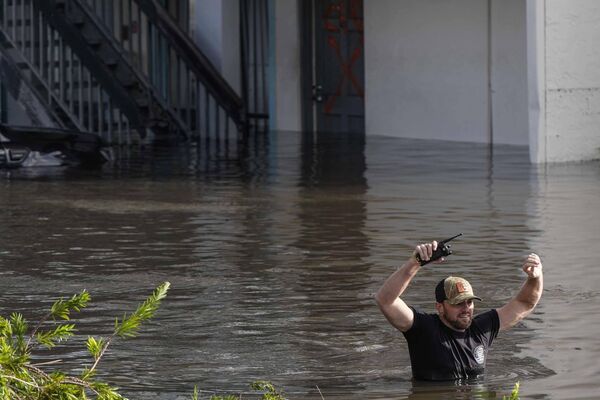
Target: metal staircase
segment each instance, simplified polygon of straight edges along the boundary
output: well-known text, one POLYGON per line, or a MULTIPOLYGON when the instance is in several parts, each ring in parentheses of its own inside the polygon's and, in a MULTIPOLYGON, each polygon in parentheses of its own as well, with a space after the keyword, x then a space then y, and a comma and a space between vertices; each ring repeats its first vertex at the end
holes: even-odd
POLYGON ((150 132, 157 138, 181 137, 198 141, 211 138, 228 140, 232 134, 237 135, 244 131, 246 120, 243 102, 191 40, 156 0, 123 0, 115 1, 75 0, 0 0, 0 77, 10 94, 24 106, 33 122, 42 126, 52 126, 94 132, 112 143, 125 144, 143 138, 150 132))

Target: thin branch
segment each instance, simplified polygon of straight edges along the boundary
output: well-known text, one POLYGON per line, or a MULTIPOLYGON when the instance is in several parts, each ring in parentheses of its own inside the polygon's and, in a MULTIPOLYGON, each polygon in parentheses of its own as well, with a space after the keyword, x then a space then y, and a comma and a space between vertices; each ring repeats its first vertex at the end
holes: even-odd
POLYGON ((26 350, 30 348, 30 344, 33 339, 43 324, 44 323, 52 316, 52 312, 50 312, 42 318, 34 328, 27 342, 26 346, 26 350))
POLYGON ((88 372, 88 374, 92 373, 94 371, 98 364, 101 358, 102 358, 110 344, 113 339, 115 335, 113 334, 107 341, 103 349, 98 357, 96 358, 94 363, 88 372))
MULTIPOLYGON (((90 390, 99 395, 99 392, 94 389, 91 384, 81 379, 74 377, 66 377, 61 381, 64 383, 76 385, 90 390)), ((51 379, 49 375, 42 370, 32 365, 25 365, 25 368, 29 369, 40 375, 46 379, 51 379)), ((31 385, 38 388, 39 391, 39 385, 31 385)))
POLYGON ((42 370, 33 365, 29 364, 25 364, 24 367, 40 375, 44 378, 46 379, 50 379, 50 376, 42 370))
POLYGON ((14 380, 26 385, 31 386, 39 390, 39 386, 37 384, 26 381, 11 375, 8 375, 0 374, 0 378, 6 378, 12 380, 14 380))
POLYGON ((30 366, 35 367, 43 366, 48 365, 58 364, 63 362, 64 361, 60 359, 56 359, 58 360, 55 360, 44 362, 37 363, 33 364, 29 364, 30 366))
POLYGON ((65 377, 62 382, 70 384, 73 384, 90 390, 96 393, 97 394, 99 394, 92 386, 90 383, 78 378, 74 377, 65 377))
POLYGON ((319 385, 315 385, 320 395, 322 400, 325 400, 321 391, 319 387, 317 386, 319 385))

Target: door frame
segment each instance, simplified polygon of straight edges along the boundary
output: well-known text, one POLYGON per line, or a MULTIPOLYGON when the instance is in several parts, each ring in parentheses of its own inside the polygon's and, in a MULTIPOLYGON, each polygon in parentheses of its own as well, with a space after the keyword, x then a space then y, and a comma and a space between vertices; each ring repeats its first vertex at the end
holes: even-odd
MULTIPOLYGON (((317 63, 316 56, 317 49, 315 41, 316 39, 316 23, 317 17, 315 14, 318 0, 298 0, 300 37, 300 75, 301 125, 302 131, 315 133, 317 129, 319 114, 318 104, 313 100, 316 94, 315 89, 315 84, 317 63)), ((363 119, 365 116, 365 100, 363 96, 363 119)), ((365 82, 364 67, 363 69, 363 76, 361 77, 363 86, 365 82)), ((364 63, 364 46, 362 57, 364 63)), ((363 11, 366 2, 363 1, 363 11)), ((364 10, 362 16, 364 22, 364 10)))
POLYGON ((301 98, 301 127, 303 132, 314 133, 316 129, 315 106, 313 99, 314 71, 314 0, 298 0, 300 20, 300 64, 301 70, 300 74, 301 98))

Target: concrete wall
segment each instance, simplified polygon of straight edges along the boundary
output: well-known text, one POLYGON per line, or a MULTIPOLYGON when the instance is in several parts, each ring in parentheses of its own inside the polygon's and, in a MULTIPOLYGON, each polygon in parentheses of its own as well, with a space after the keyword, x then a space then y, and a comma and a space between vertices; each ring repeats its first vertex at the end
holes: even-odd
POLYGON ((365 2, 366 133, 403 137, 480 142, 491 141, 490 120, 493 116, 493 143, 526 145, 528 141, 527 134, 528 125, 526 80, 525 5, 519 0, 491 0, 491 20, 487 1, 477 0, 382 0, 375 2, 365 2), (491 52, 488 40, 488 29, 491 29, 491 52), (488 89, 490 83, 493 90, 490 97, 488 89))
POLYGON ((529 146, 527 103, 528 105, 527 76, 526 4, 523 0, 492 0, 491 5, 491 70, 493 139, 493 143, 529 146))
MULTIPOLYGON (((600 47, 597 42, 600 32, 600 1, 594 0, 379 0, 365 3, 366 130, 368 135, 375 135, 521 145, 529 145, 532 163, 600 158, 600 47)), ((270 77, 272 128, 282 130, 301 130, 298 0, 272 0, 272 66, 270 77)), ((237 17, 239 0, 200 0, 194 3, 197 40, 236 89, 239 89, 239 73, 235 68, 239 45, 229 29, 237 17)))
POLYGON ((546 104, 545 137, 546 145, 545 154, 540 154, 535 158, 548 162, 596 159, 600 157, 600 2, 596 0, 545 0, 545 98, 546 104))

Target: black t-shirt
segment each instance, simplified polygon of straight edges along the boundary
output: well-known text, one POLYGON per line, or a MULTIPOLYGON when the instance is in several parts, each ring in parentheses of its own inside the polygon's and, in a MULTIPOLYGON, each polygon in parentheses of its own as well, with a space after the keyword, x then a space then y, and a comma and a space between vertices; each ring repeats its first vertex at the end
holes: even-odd
POLYGON ((408 343, 413 375, 414 379, 431 380, 450 380, 475 378, 483 374, 486 362, 488 350, 499 332, 499 318, 496 310, 491 310, 475 316, 470 327, 464 332, 455 331, 447 327, 436 314, 427 314, 412 307, 414 314, 414 325, 404 335, 408 343))

